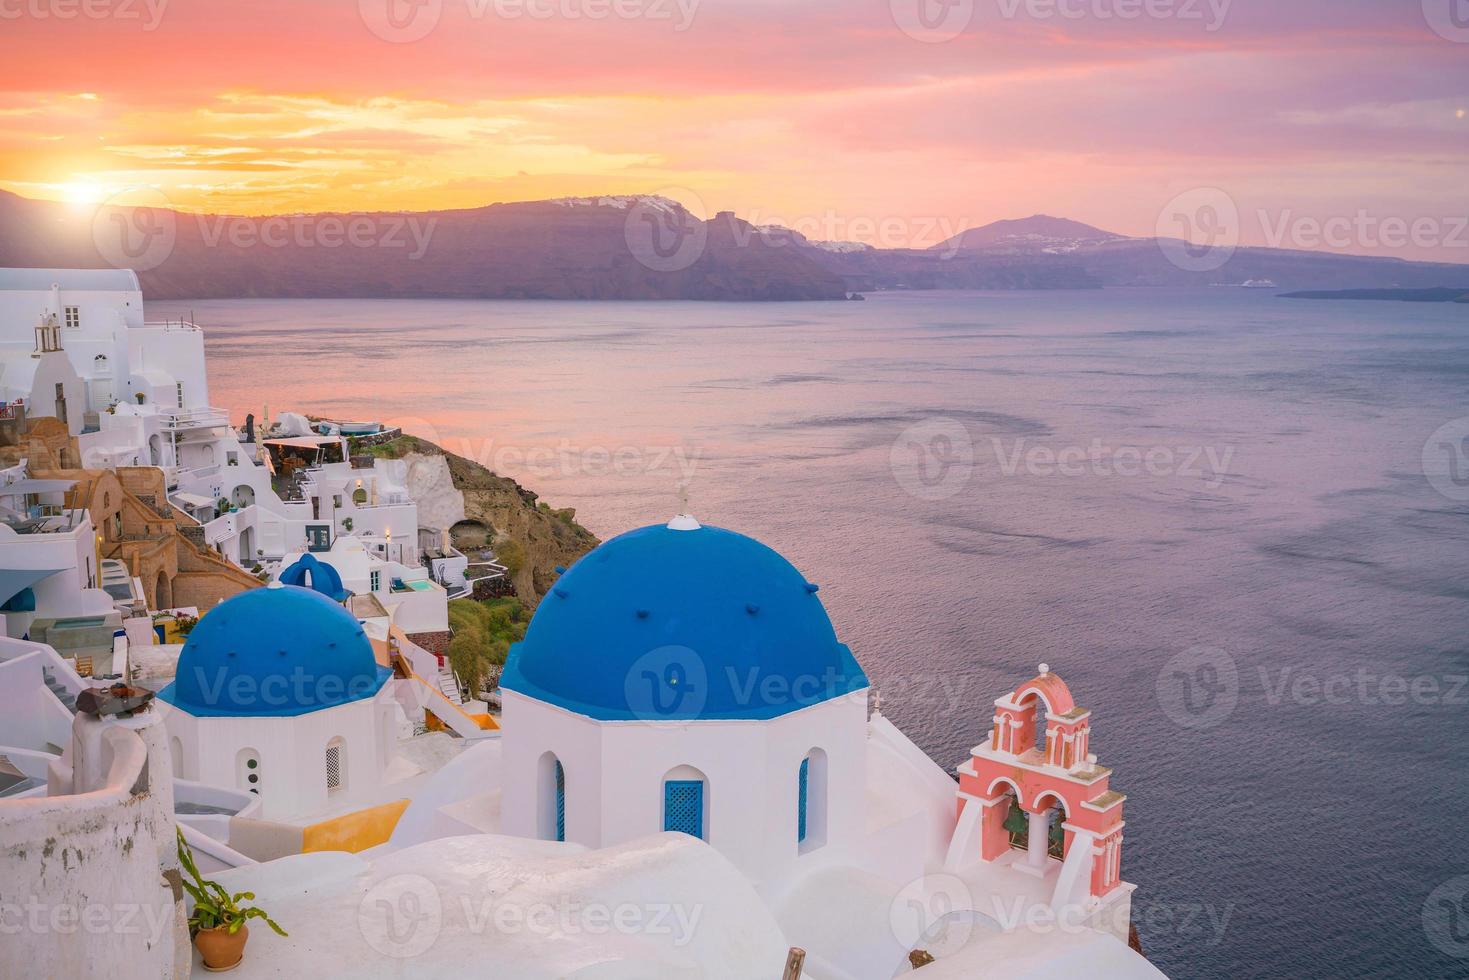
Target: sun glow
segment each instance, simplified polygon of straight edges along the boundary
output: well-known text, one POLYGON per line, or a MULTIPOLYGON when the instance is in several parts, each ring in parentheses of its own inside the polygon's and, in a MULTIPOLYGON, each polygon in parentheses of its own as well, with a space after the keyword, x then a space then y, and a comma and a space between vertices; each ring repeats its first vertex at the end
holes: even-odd
POLYGON ((91 205, 99 203, 107 196, 107 189, 97 181, 85 179, 80 179, 67 182, 61 186, 62 199, 72 205, 91 205))

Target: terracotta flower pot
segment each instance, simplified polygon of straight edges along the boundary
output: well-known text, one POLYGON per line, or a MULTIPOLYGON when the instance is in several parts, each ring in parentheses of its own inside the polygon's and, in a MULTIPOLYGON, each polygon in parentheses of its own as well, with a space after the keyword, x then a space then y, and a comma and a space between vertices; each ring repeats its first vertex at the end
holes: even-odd
POLYGON ((207 970, 221 972, 232 969, 242 961, 244 947, 248 938, 248 927, 242 923, 237 932, 231 935, 225 925, 207 930, 200 929, 195 936, 195 943, 200 952, 207 970))

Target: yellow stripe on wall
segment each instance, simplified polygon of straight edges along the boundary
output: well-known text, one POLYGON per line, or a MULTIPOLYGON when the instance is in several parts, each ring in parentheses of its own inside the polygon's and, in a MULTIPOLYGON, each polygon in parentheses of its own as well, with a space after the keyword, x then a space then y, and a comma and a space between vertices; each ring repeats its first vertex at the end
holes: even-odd
POLYGON ((355 812, 304 827, 302 853, 320 851, 340 851, 357 852, 386 842, 410 802, 406 798, 355 812))

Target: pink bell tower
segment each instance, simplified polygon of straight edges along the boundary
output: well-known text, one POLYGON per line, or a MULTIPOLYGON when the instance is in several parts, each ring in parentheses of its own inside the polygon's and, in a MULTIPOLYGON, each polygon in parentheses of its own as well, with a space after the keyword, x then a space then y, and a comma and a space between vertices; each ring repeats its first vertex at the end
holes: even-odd
POLYGON ((1077 706, 1066 684, 1043 663, 1037 676, 994 702, 995 711, 989 739, 971 750, 971 759, 959 768, 959 821, 945 866, 959 868, 974 861, 995 862, 1005 857, 1016 870, 1042 878, 1055 869, 1057 859, 1075 875, 1085 874, 1091 903, 1108 898, 1119 888, 1132 889, 1120 877, 1124 795, 1109 787, 1111 770, 1101 766, 1090 750, 1091 711, 1077 706), (1007 859, 1013 849, 1024 852, 1007 859), (1079 844, 1088 850, 1073 854, 1079 844))

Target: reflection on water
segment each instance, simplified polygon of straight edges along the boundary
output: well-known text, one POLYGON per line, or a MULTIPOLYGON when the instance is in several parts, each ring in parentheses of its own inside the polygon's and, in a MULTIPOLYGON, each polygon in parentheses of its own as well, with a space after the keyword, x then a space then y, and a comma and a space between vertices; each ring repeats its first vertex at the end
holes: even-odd
POLYGON ((262 407, 395 422, 516 478, 603 535, 670 517, 685 477, 699 518, 754 534, 783 552, 817 583, 840 631, 884 690, 884 710, 939 760, 956 764, 988 728, 992 700, 1047 660, 1094 712, 1094 746, 1129 796, 1125 877, 1140 883, 1135 915, 1150 957, 1175 977, 1451 975, 1458 967, 1424 933, 1423 904, 1434 887, 1469 869, 1462 827, 1469 789, 1462 775, 1469 692, 1454 680, 1469 673, 1468 504, 1436 492, 1423 476, 1424 441, 1445 422, 1469 414, 1469 329, 1463 306, 1283 301, 1265 291, 1222 290, 876 295, 865 304, 679 304, 255 301, 194 303, 207 332, 215 399, 237 418, 262 407))

